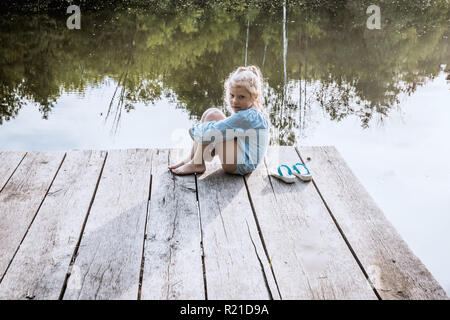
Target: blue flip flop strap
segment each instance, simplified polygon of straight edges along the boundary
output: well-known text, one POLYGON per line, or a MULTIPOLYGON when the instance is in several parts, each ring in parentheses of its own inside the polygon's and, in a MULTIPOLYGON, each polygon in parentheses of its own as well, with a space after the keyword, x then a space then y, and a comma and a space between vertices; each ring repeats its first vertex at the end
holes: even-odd
POLYGON ((278 172, 280 176, 283 176, 283 174, 281 170, 281 167, 286 167, 288 170, 288 174, 291 175, 292 173, 292 172, 289 166, 285 165, 280 165, 278 168, 278 172))
POLYGON ((298 163, 294 165, 293 168, 294 170, 300 174, 301 174, 299 170, 298 170, 296 166, 299 165, 303 166, 307 171, 308 174, 310 174, 310 172, 308 168, 303 164, 302 163, 298 163))

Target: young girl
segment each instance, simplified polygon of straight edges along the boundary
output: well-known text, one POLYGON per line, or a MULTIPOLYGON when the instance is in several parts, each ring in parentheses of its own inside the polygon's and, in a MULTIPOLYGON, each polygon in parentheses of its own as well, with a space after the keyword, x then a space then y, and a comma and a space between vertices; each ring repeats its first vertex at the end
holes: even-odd
POLYGON ((172 172, 179 175, 202 173, 206 170, 205 161, 211 161, 215 155, 219 155, 224 171, 228 173, 244 175, 253 171, 263 159, 269 142, 269 125, 268 116, 263 107, 263 77, 258 67, 254 66, 237 68, 225 81, 225 100, 234 113, 228 119, 218 108, 210 108, 204 112, 200 122, 189 129, 189 133, 194 142, 190 155, 185 160, 168 167, 172 172))

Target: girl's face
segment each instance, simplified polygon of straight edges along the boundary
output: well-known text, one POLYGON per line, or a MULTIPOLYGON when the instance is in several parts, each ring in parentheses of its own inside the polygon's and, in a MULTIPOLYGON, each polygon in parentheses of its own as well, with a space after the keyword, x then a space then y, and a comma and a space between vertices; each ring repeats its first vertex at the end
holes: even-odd
POLYGON ((251 95, 245 88, 241 87, 235 87, 231 86, 229 90, 229 103, 231 107, 234 112, 237 112, 241 110, 245 110, 252 107, 254 102, 254 98, 251 95))

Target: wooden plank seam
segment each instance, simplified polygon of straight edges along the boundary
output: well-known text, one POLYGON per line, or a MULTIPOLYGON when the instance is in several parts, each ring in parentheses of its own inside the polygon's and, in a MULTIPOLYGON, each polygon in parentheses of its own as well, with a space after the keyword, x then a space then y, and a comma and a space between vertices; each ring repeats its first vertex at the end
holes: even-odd
MULTIPOLYGON (((64 155, 58 167, 54 176, 47 189, 45 194, 42 199, 31 221, 28 226, 26 231, 15 251, 6 268, 1 278, 0 279, 0 283, 1 283, 7 273, 8 270, 17 253, 20 248, 20 247, 28 233, 28 232, 40 209, 56 177, 66 157, 66 153, 64 153, 64 155)), ((22 159, 22 161, 25 157, 25 155, 22 159)), ((11 175, 10 179, 13 176, 11 175)), ((18 168, 17 166, 16 169, 18 168)))
POLYGON ((203 242, 204 237, 203 233, 201 217, 201 212, 199 199, 198 192, 198 175, 199 174, 195 173, 195 181, 196 193, 197 211, 198 219, 200 234, 200 240, 201 256, 202 264, 203 278, 204 288, 205 300, 208 300, 207 283, 206 271, 205 260, 205 252, 203 242))
MULTIPOLYGON (((153 176, 151 172, 150 173, 149 189, 149 193, 147 202, 147 206, 145 223, 144 230, 145 230, 144 235, 142 250, 141 266, 139 278, 138 295, 138 296, 137 300, 141 300, 141 295, 143 276, 144 272, 145 256, 145 242, 147 238, 147 225, 149 212, 150 208, 149 209, 151 199, 151 195, 152 185, 153 176)), ((152 153, 152 159, 154 154, 155 153, 152 153)), ((153 168, 150 168, 150 172, 152 169, 153 168)))
MULTIPOLYGON (((272 299, 273 301, 273 295, 271 291, 268 283, 267 276, 265 272, 261 258, 258 254, 256 246, 251 235, 250 228, 246 219, 246 223, 249 236, 255 252, 255 254, 259 262, 261 269, 261 270, 266 287, 267 290, 271 301, 272 299)), ((267 259, 267 254, 266 257, 267 259)))
MULTIPOLYGON (((357 263, 364 275, 367 281, 374 292, 378 299, 378 300, 382 300, 381 297, 369 277, 366 271, 347 238, 344 233, 338 222, 332 212, 322 194, 318 186, 315 182, 313 177, 311 181, 313 184, 325 206, 329 214, 336 226, 338 230, 350 251, 357 263)), ((302 157, 296 146, 295 149, 302 162, 302 163, 306 163, 302 157)))
POLYGON ((97 191, 102 175, 103 171, 108 155, 108 151, 106 151, 105 157, 103 161, 102 167, 99 174, 93 194, 91 198, 89 206, 87 211, 85 217, 79 236, 73 252, 70 264, 69 264, 65 279, 58 299, 61 300, 63 299, 65 292, 67 288, 67 284, 72 272, 73 266, 75 262, 78 252, 79 247, 81 242, 85 227, 94 201, 97 191))
POLYGON ((4 184, 0 189, 0 193, 1 193, 8 183, 20 165, 21 164, 28 153, 29 152, 25 152, 24 156, 22 158, 19 162, 16 167, 10 175, 9 177, 4 184))
MULTIPOLYGON (((247 193, 254 217, 258 231, 259 236, 263 247, 266 258, 269 263, 269 265, 276 287, 281 300, 283 299, 279 287, 271 262, 266 245, 257 216, 256 212, 251 195, 249 189, 247 182, 247 179, 244 175, 244 182, 246 187, 247 193)), ((267 281, 267 276, 265 275, 263 267, 261 262, 261 266, 266 283, 267 288, 271 297, 273 300, 273 296, 270 290, 270 288, 267 281)), ((253 242, 253 239, 252 242, 254 246, 255 246, 253 242)), ((255 248, 255 253, 256 251, 256 246, 255 248)), ((266 170, 268 173, 267 169, 266 167, 266 170)), ((273 191, 273 187, 272 185, 272 189, 273 191)), ((270 176, 269 179, 270 181, 270 176)))

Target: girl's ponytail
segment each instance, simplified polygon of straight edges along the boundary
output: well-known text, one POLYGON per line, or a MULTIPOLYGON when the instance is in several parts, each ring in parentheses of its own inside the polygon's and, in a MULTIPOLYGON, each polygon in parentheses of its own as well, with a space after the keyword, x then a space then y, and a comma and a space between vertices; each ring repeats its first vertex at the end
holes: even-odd
POLYGON ((248 67, 250 71, 252 71, 261 81, 262 83, 263 81, 263 77, 261 72, 259 68, 253 65, 248 67))

